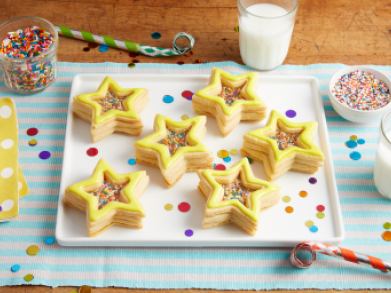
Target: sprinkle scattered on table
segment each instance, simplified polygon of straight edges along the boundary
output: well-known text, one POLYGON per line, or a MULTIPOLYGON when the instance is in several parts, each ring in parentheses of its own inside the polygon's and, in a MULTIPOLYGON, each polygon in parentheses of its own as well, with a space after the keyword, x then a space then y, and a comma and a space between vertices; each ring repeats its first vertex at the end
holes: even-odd
POLYGON ((382 233, 382 238, 386 241, 391 241, 391 231, 386 231, 382 233))
POLYGON ((230 152, 230 154, 235 156, 236 155, 238 154, 238 150, 234 149, 231 149, 230 152))
POLYGON ((29 282, 33 280, 34 278, 35 277, 31 274, 29 274, 24 277, 25 281, 29 282))
POLYGON ((90 50, 90 48, 88 47, 86 47, 84 48, 83 49, 84 52, 89 52, 90 50))
POLYGON ((355 135, 351 135, 350 138, 350 140, 357 141, 358 137, 355 135))
POLYGON ((87 285, 84 285, 80 287, 78 291, 80 293, 91 293, 91 287, 87 285))
POLYGON ((182 96, 187 99, 192 98, 193 94, 191 91, 187 90, 186 90, 182 92, 182 96))
POLYGON ((48 151, 43 151, 39 153, 39 158, 45 160, 50 158, 51 156, 50 152, 48 151))
POLYGON ((312 184, 316 184, 317 183, 317 179, 314 177, 310 177, 309 179, 309 183, 312 184))
POLYGON ((167 204, 164 206, 165 210, 170 211, 173 209, 173 205, 171 204, 167 204))
POLYGON ((357 142, 353 140, 350 140, 346 142, 346 145, 347 147, 352 149, 357 147, 357 142))
POLYGON ((182 212, 187 212, 189 211, 191 207, 189 203, 185 202, 183 202, 178 205, 178 210, 182 212))
POLYGON ((133 158, 132 158, 128 160, 128 164, 131 165, 135 165, 136 164, 136 160, 133 158))
POLYGON ((109 50, 109 46, 105 45, 106 44, 102 44, 100 45, 98 50, 103 53, 107 52, 109 50))
POLYGON ((54 238, 52 237, 49 237, 45 238, 45 243, 46 245, 50 245, 54 243, 54 238))
POLYGON ((88 156, 93 157, 97 155, 98 153, 98 149, 94 148, 89 148, 86 152, 88 156))
POLYGON ((308 196, 308 193, 305 191, 300 191, 299 193, 300 197, 304 198, 308 196))
POLYGON ((318 227, 314 225, 310 227, 310 231, 314 233, 318 232, 318 227))
POLYGON ((38 254, 40 250, 38 246, 34 245, 32 245, 28 247, 26 251, 28 255, 33 256, 38 254))
POLYGON ((318 205, 316 208, 318 212, 321 212, 325 211, 325 207, 322 205, 318 205))
POLYGON ((226 167, 222 164, 217 164, 214 169, 217 170, 222 171, 226 170, 226 167))
POLYGON ((193 55, 193 52, 191 51, 187 52, 189 53, 183 54, 187 57, 189 57, 193 55))
POLYGON ((285 209, 286 213, 293 213, 294 209, 293 207, 289 206, 288 205, 285 209))
POLYGON ((226 162, 227 163, 231 162, 231 157, 227 157, 223 159, 225 163, 226 162))
POLYGON ((292 118, 296 117, 297 114, 296 113, 294 110, 287 110, 286 113, 285 113, 288 118, 292 118))
POLYGON ((129 63, 128 66, 130 68, 134 68, 136 65, 133 63, 129 63))
POLYGON ((291 197, 287 196, 285 196, 281 199, 286 203, 289 203, 291 201, 291 197))
POLYGON ((185 236, 189 237, 193 236, 194 233, 193 230, 189 229, 185 231, 185 236))
POLYGON ((174 101, 174 97, 173 97, 169 95, 165 95, 163 98, 163 102, 166 103, 172 103, 174 101))
POLYGON ((189 119, 189 116, 186 114, 182 115, 181 118, 182 120, 186 120, 189 119))
POLYGON ((186 64, 182 61, 178 61, 177 64, 179 65, 183 65, 186 64))
POLYGON ((91 43, 88 43, 88 47, 92 49, 94 49, 98 47, 99 45, 100 44, 93 43, 89 42, 91 43))
POLYGON ((319 212, 316 214, 317 218, 322 219, 326 216, 325 215, 323 212, 319 212))
POLYGON ((37 145, 37 140, 36 139, 32 139, 31 140, 30 139, 28 143, 30 146, 34 146, 33 147, 37 145))
POLYGON ((357 140, 357 143, 361 145, 365 144, 365 140, 361 138, 357 140))
POLYGON ((350 158, 354 160, 358 160, 361 159, 361 154, 359 152, 355 151, 353 152, 351 152, 349 156, 350 156, 350 158))
POLYGON ((20 265, 18 264, 16 264, 12 266, 11 269, 12 272, 16 272, 20 270, 20 265))
POLYGON ((154 39, 160 39, 161 37, 161 33, 157 32, 155 32, 151 34, 151 37, 154 39))
POLYGON ((249 162, 249 164, 252 164, 254 160, 252 158, 248 157, 247 158, 249 162))
POLYGON ((314 224, 314 222, 310 220, 309 220, 305 222, 305 225, 309 228, 313 226, 314 224))
POLYGON ((235 26, 234 29, 235 32, 239 32, 239 26, 235 26))
POLYGON ((385 222, 383 225, 384 229, 390 229, 391 227, 391 223, 389 222, 385 222))
POLYGON ((129 52, 129 56, 133 58, 135 58, 139 56, 139 54, 134 52, 129 52))
POLYGON ((226 150, 221 150, 217 152, 217 155, 218 157, 223 159, 229 157, 229 152, 226 150))
POLYGON ((27 135, 32 136, 34 136, 38 134, 38 129, 36 128, 29 128, 27 131, 27 135))

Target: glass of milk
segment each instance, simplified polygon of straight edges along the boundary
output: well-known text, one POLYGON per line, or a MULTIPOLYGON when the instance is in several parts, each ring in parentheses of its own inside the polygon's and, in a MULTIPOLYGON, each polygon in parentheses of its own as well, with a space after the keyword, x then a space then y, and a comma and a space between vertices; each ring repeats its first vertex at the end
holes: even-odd
POLYGON ((238 0, 239 18, 239 44, 241 57, 244 63, 248 66, 258 70, 270 70, 274 69, 283 63, 287 55, 294 26, 296 13, 298 8, 298 0, 238 0))
POLYGON ((382 119, 380 127, 380 132, 378 145, 375 164, 374 171, 374 181, 375 185, 379 192, 383 196, 391 199, 391 110, 390 112, 385 113, 382 119))

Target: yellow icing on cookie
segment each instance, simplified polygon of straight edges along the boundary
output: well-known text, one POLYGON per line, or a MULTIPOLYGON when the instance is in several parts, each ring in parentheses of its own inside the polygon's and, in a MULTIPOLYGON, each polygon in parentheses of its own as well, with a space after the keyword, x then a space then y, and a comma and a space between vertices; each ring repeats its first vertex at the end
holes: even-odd
POLYGON ((93 120, 95 124, 98 124, 113 117, 117 116, 127 118, 139 119, 137 112, 133 108, 132 104, 139 96, 146 91, 142 88, 132 88, 128 89, 120 87, 112 78, 106 77, 101 84, 96 92, 89 93, 76 96, 74 99, 78 99, 79 101, 89 105, 94 109, 93 114, 93 120), (124 102, 123 102, 127 109, 124 111, 114 109, 102 114, 102 108, 100 104, 94 101, 96 99, 100 97, 104 97, 109 89, 110 89, 122 96, 124 95, 128 95, 124 102))
POLYGON ((217 68, 213 72, 213 83, 206 87, 196 92, 196 95, 202 98, 218 103, 221 107, 225 115, 231 116, 239 107, 243 105, 250 106, 258 106, 263 104, 262 100, 258 97, 254 89, 257 81, 257 73, 253 72, 248 73, 239 75, 233 75, 227 72, 217 68), (238 81, 248 79, 246 90, 247 95, 252 99, 250 100, 237 100, 230 106, 226 104, 223 98, 209 94, 208 93, 209 91, 218 87, 221 82, 221 77, 231 81, 238 81))
POLYGON ((134 143, 146 149, 151 149, 156 151, 159 153, 163 167, 167 169, 173 162, 186 153, 197 152, 209 152, 207 148, 196 135, 196 133, 201 125, 201 122, 207 118, 204 116, 198 116, 182 121, 176 121, 170 118, 160 114, 158 114, 155 119, 155 131, 157 127, 157 131, 151 135, 134 143), (186 137, 189 138, 193 145, 189 146, 185 146, 180 148, 171 157, 167 146, 163 144, 158 143, 161 139, 166 137, 166 133, 167 125, 170 125, 175 128, 186 128, 192 126, 186 137))
POLYGON ((272 110, 270 118, 268 123, 265 127, 251 131, 244 135, 252 136, 258 139, 269 142, 272 148, 276 162, 278 162, 285 158, 292 156, 296 152, 298 152, 315 156, 323 158, 324 156, 322 152, 315 144, 311 139, 312 133, 316 130, 317 126, 317 122, 312 121, 308 122, 292 122, 286 118, 276 110, 272 110), (270 138, 269 135, 263 135, 271 131, 276 128, 277 121, 279 121, 286 126, 290 128, 301 128, 303 129, 299 136, 301 142, 304 146, 303 147, 292 146, 284 150, 279 150, 277 143, 274 139, 270 138))
POLYGON ((113 210, 120 209, 144 214, 144 210, 136 197, 134 196, 133 191, 145 171, 134 172, 127 174, 117 174, 114 170, 105 160, 101 159, 95 169, 91 177, 84 181, 72 185, 68 187, 70 191, 87 201, 91 221, 95 222, 113 210), (110 202, 102 208, 98 210, 98 198, 84 190, 100 182, 101 175, 105 173, 110 175, 114 181, 128 179, 129 181, 126 186, 122 190, 123 194, 129 199, 129 203, 126 203, 114 201, 110 202))
POLYGON ((257 223, 259 216, 259 211, 261 210, 260 201, 261 198, 271 193, 280 189, 280 187, 276 185, 259 179, 254 177, 253 175, 247 158, 244 158, 235 165, 228 169, 224 171, 213 170, 209 169, 202 171, 202 174, 212 186, 214 190, 213 191, 212 196, 209 197, 207 204, 208 208, 216 208, 228 206, 232 205, 238 208, 245 214, 257 223), (252 203, 251 209, 244 205, 238 200, 234 199, 223 201, 218 201, 218 197, 220 193, 223 188, 221 184, 216 181, 215 177, 219 177, 226 176, 230 175, 243 168, 246 179, 248 183, 256 184, 264 188, 258 190, 254 190, 249 196, 252 203))

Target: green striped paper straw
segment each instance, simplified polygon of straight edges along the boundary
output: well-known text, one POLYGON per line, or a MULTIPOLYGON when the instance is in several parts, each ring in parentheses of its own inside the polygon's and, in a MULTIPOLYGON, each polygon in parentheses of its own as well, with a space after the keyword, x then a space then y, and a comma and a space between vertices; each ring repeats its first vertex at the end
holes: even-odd
POLYGON ((83 40, 93 43, 101 44, 106 45, 110 47, 127 50, 133 52, 149 56, 155 57, 172 56, 185 54, 191 50, 194 45, 195 40, 192 36, 186 33, 182 32, 175 35, 173 43, 173 48, 169 49, 149 46, 128 41, 117 40, 110 37, 97 35, 87 32, 74 30, 67 27, 54 25, 59 34, 71 38, 83 40), (179 38, 186 38, 189 42, 189 46, 178 46, 176 43, 179 38))

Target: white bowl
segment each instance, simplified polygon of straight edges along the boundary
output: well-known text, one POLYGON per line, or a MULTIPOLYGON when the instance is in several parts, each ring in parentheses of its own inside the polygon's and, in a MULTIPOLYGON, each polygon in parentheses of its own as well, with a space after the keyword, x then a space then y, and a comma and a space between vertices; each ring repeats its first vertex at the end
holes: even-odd
POLYGON ((376 110, 368 111, 353 109, 339 102, 335 96, 333 95, 332 91, 338 79, 343 75, 357 70, 361 71, 365 71, 373 74, 377 78, 383 81, 391 92, 391 81, 386 75, 381 72, 369 67, 363 66, 349 66, 338 71, 334 74, 330 80, 328 90, 330 100, 332 105, 334 109, 339 115, 347 120, 358 123, 366 123, 374 121, 382 117, 384 113, 391 109, 391 102, 384 107, 376 110))

